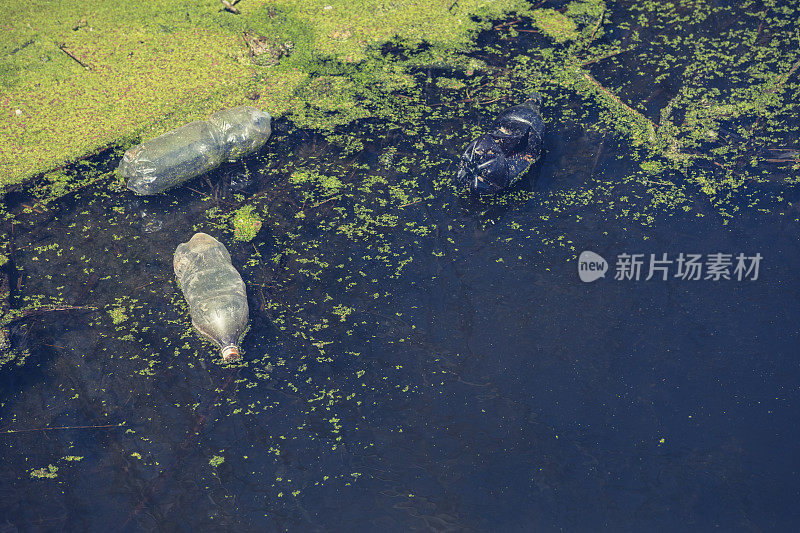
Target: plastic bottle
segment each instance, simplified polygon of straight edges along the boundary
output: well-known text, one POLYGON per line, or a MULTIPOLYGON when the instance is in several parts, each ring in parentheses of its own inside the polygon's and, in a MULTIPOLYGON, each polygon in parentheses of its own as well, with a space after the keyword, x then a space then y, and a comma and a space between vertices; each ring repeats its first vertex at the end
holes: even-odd
POLYGON ((216 128, 216 134, 220 144, 223 160, 234 161, 256 151, 265 144, 271 133, 271 117, 257 109, 249 106, 241 106, 217 112, 211 115, 208 122, 216 128))
POLYGON ((249 313, 245 285, 239 273, 232 265, 230 255, 225 246, 214 238, 204 233, 196 233, 188 242, 180 244, 175 251, 173 264, 182 292, 189 306, 193 325, 199 332, 219 346, 224 362, 239 358, 239 340, 246 328, 249 321, 249 313))
POLYGON ((136 146, 126 151, 120 164, 120 171, 123 178, 127 180, 127 187, 138 195, 150 195, 158 193, 214 169, 226 160, 232 161, 254 152, 264 145, 271 133, 271 116, 247 105, 215 112, 207 121, 196 121, 136 146))

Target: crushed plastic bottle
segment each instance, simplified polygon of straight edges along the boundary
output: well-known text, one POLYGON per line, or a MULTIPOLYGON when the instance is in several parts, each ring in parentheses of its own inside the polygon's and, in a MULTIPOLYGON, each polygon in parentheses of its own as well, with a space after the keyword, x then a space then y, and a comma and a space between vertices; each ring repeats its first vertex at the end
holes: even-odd
POLYGON ((234 161, 254 152, 264 145, 271 134, 271 117, 257 109, 249 106, 239 106, 214 113, 209 118, 208 122, 216 128, 221 149, 222 160, 234 161))
POLYGON ((204 233, 196 233, 188 242, 180 244, 175 251, 173 265, 182 291, 189 306, 193 325, 199 332, 219 346, 224 362, 239 358, 239 340, 246 328, 249 321, 249 313, 245 285, 240 275, 231 262, 231 257, 225 246, 211 236, 204 233))
POLYGON ((126 151, 120 164, 120 171, 123 178, 127 180, 127 187, 137 194, 144 195, 156 194, 216 168, 224 161, 232 161, 254 152, 264 145, 271 134, 271 116, 251 106, 241 106, 220 111, 212 114, 208 121, 196 121, 131 148, 126 151))

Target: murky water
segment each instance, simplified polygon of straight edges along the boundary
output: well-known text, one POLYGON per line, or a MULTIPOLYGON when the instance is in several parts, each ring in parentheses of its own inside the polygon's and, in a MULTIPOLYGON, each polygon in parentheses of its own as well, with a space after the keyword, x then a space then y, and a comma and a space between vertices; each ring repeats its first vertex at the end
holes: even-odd
MULTIPOLYGON (((156 198, 138 198, 104 180, 43 207, 21 192, 6 198, 15 220, 5 226, 13 246, 12 306, 42 303, 85 307, 41 314, 13 327, 14 344, 30 351, 21 367, 11 362, 0 371, 0 436, 4 459, 0 468, 0 530, 199 530, 392 531, 671 530, 788 530, 799 520, 797 432, 800 246, 796 210, 765 212, 749 207, 752 199, 778 195, 797 202, 797 186, 755 183, 729 202, 742 208, 729 220, 698 193, 689 209, 650 209, 649 183, 628 179, 635 164, 624 141, 550 114, 544 160, 510 195, 484 203, 456 194, 449 182, 458 155, 471 137, 470 124, 485 121, 520 93, 491 106, 443 105, 428 117, 416 138, 373 120, 343 131, 347 147, 281 120, 263 152, 156 198), (226 243, 247 285, 251 319, 240 365, 222 366, 213 347, 194 333, 171 269, 174 247, 202 229, 226 243), (758 280, 614 280, 617 254, 719 253, 763 255, 758 280), (229 216, 245 203, 255 205, 265 221, 253 243, 235 242, 229 216), (588 248, 611 263, 605 279, 583 284, 577 274, 576 254, 588 248)), ((441 97, 432 83, 422 96, 430 105, 441 97)), ((522 47, 535 38, 522 32, 514 44, 522 47)))

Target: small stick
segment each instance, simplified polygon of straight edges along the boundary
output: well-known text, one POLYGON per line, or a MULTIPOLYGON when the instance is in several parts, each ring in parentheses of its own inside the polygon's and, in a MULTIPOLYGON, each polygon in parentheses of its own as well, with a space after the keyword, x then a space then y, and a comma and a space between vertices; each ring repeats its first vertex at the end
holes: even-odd
MULTIPOLYGON (((653 127, 653 130, 657 129, 657 125, 641 113, 626 104, 617 96, 607 89, 588 72, 583 72, 585 79, 591 83, 602 92, 616 103, 624 108, 631 113, 643 119, 653 127)), ((651 134, 651 140, 654 140, 654 130, 651 134)))
POLYGON ((625 49, 621 49, 603 56, 598 57, 584 62, 579 64, 579 66, 583 67, 603 60, 635 49, 637 47, 632 47, 625 49))
POLYGON ((76 304, 80 302, 96 284, 99 279, 99 274, 95 271, 88 279, 81 290, 81 291, 75 299, 74 302, 76 304))
POLYGON ((98 307, 84 306, 52 306, 46 307, 23 310, 20 316, 12 317, 8 319, 8 323, 22 320, 31 316, 36 316, 52 312, 71 311, 75 310, 90 311, 96 311, 98 307))
POLYGON ((589 40, 592 41, 597 31, 602 25, 606 13, 605 6, 600 16, 597 23, 594 28, 592 32, 589 40))
POLYGON ((150 285, 151 285, 157 281, 161 281, 159 280, 155 280, 148 283, 135 288, 134 291, 138 291, 150 285))
POLYGON ((791 76, 792 74, 800 68, 800 60, 796 61, 786 75, 782 77, 782 78, 778 85, 769 92, 771 94, 777 92, 791 76))
POLYGON ((17 430, 6 430, 0 431, 0 433, 8 434, 12 434, 29 432, 42 431, 61 430, 76 429, 99 428, 120 427, 124 427, 119 424, 108 424, 106 425, 91 425, 69 426, 51 427, 37 428, 17 430))
POLYGON ((476 102, 480 105, 484 105, 498 101, 503 99, 505 97, 500 97, 490 100, 476 102))
POLYGON ((225 5, 224 10, 228 11, 234 14, 240 14, 240 12, 234 5, 239 0, 234 0, 233 3, 232 3, 227 0, 221 0, 222 4, 225 5))
POLYGON ((512 26, 520 22, 521 22, 520 18, 515 20, 503 23, 493 27, 493 30, 498 30, 504 27, 508 26, 512 26))
POLYGON ((28 209, 39 214, 43 214, 44 212, 37 208, 36 205, 32 206, 24 203, 20 205, 26 209, 28 209))
POLYGON ((402 208, 416 204, 422 201, 422 199, 421 199, 416 200, 416 201, 404 204, 398 207, 398 208, 402 208))
POLYGON ((64 45, 58 45, 59 49, 79 64, 84 68, 88 70, 92 70, 91 69, 88 65, 83 62, 76 56, 71 52, 66 49, 64 45))
MULTIPOLYGON (((312 209, 324 204, 332 200, 338 199, 341 196, 339 195, 332 197, 325 200, 316 204, 311 206, 309 209, 312 209)), ((302 210, 305 211, 305 209, 302 210)))

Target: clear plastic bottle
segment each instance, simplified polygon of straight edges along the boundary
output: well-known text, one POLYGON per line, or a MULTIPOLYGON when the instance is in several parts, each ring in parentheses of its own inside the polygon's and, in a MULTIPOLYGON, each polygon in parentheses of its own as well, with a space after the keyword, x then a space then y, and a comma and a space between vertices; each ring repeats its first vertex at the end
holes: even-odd
POLYGON ((253 107, 247 106, 240 106, 216 112, 210 116, 208 122, 216 128, 216 135, 220 145, 223 160, 235 161, 256 151, 265 144, 271 133, 271 116, 253 107))
POLYGON ((200 333, 214 342, 220 347, 223 360, 229 361, 239 357, 239 340, 249 323, 249 313, 245 285, 239 273, 232 265, 230 255, 225 246, 211 236, 204 233, 196 233, 189 241, 178 246, 174 255, 174 270, 185 298, 189 306, 193 325, 200 333))
POLYGON ((124 153, 119 169, 122 177, 127 180, 127 187, 137 194, 144 195, 156 194, 216 168, 224 161, 238 159, 255 151, 265 144, 271 133, 271 116, 251 106, 239 106, 214 113, 207 121, 196 121, 131 148, 124 153))

